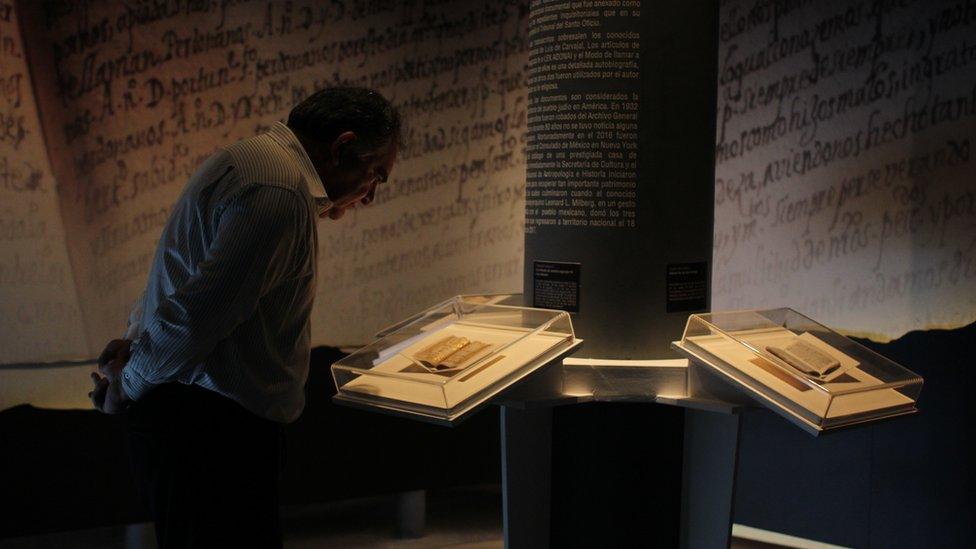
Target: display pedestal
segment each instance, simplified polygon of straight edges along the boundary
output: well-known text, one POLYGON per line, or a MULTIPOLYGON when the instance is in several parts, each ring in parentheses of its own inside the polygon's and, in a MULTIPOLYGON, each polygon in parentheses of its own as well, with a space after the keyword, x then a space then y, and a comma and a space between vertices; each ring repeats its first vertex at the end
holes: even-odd
MULTIPOLYGON (((577 390, 584 389, 580 379, 598 379, 568 365, 550 369, 534 389, 524 387, 501 401, 502 482, 506 548, 532 548, 566 545, 555 538, 581 545, 653 545, 698 548, 728 547, 730 542, 738 451, 740 417, 750 402, 731 395, 727 401, 717 396, 720 386, 712 387, 711 375, 693 364, 685 367, 696 396, 668 395, 660 389, 674 386, 669 374, 675 365, 627 367, 617 360, 612 370, 601 369, 599 363, 591 365, 604 373, 599 383, 615 382, 615 378, 627 379, 637 391, 597 397, 584 394, 555 398, 551 392, 554 376, 572 379, 577 390), (630 416, 648 420, 646 426, 632 420, 625 428, 634 430, 631 441, 653 440, 653 460, 642 467, 649 475, 658 477, 650 490, 636 498, 614 495, 611 487, 600 488, 609 479, 620 480, 620 471, 633 449, 602 445, 597 439, 608 429, 619 428, 618 422, 600 423, 608 418, 622 418, 630 416), (591 497, 564 502, 562 512, 553 512, 552 494, 560 492, 553 475, 553 459, 585 461, 572 468, 575 478, 557 480, 585 485, 591 497), (572 419, 576 448, 553 448, 553 408, 562 406, 561 412, 573 412, 572 406, 600 401, 611 408, 588 410, 572 419), (667 432, 653 428, 655 422, 665 426, 675 423, 672 413, 660 406, 683 408, 683 430, 667 432), (578 421, 596 415, 596 421, 578 421), (639 405, 629 409, 614 408, 628 405, 639 405)), ((635 485, 640 486, 642 478, 634 478, 635 485)), ((583 364, 568 358, 569 363, 583 364)))
MULTIPOLYGON (((682 479, 680 486, 666 494, 654 493, 655 509, 647 509, 647 522, 658 522, 661 516, 680 513, 680 533, 662 532, 668 525, 657 524, 657 537, 671 540, 680 539, 681 547, 692 548, 728 547, 730 543, 736 475, 741 408, 731 408, 727 411, 710 411, 688 407, 685 411, 684 442, 672 441, 683 450, 682 479), (660 507, 662 501, 676 507, 667 510, 660 507)), ((604 525, 599 522, 564 524, 551 518, 552 464, 552 408, 503 405, 501 409, 502 483, 505 548, 513 549, 549 547, 551 532, 570 527, 582 541, 590 542, 605 536, 604 525)), ((605 501, 592 499, 593 509, 577 508, 575 515, 603 516, 605 501)), ((618 530, 616 538, 626 537, 628 532, 618 530)), ((588 478, 580 482, 598 482, 600 478, 588 478)), ((616 528, 627 528, 626 524, 617 523, 616 528)), ((626 502, 627 506, 640 502, 626 502)))
POLYGON ((730 547, 738 456, 741 415, 738 411, 731 413, 689 409, 685 413, 684 460, 681 505, 681 546, 689 548, 705 548, 730 547))
POLYGON ((548 407, 525 409, 502 405, 500 417, 501 434, 503 517, 505 548, 540 548, 549 546, 550 532, 552 408, 548 407))
POLYGON ((340 393, 335 402, 452 425, 487 403, 502 405, 501 425, 505 543, 507 547, 594 546, 728 547, 730 542, 742 411, 759 405, 777 412, 814 435, 914 412, 922 381, 919 376, 790 309, 690 315, 682 338, 673 345, 690 359, 641 360, 564 358, 580 347, 567 313, 504 304, 497 298, 458 297, 428 310, 332 366, 340 393), (457 371, 416 371, 451 359, 472 343, 467 336, 492 342, 488 353, 457 371), (460 344, 442 357, 433 357, 447 343, 460 344), (829 366, 814 378, 804 367, 829 366), (773 362, 786 355, 783 366, 773 362))

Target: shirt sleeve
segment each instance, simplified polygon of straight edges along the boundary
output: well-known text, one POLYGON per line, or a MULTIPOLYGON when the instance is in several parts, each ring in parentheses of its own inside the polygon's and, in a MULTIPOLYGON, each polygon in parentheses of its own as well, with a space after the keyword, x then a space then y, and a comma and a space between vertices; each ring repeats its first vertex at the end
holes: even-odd
POLYGON ((145 289, 138 299, 134 303, 131 309, 128 319, 127 326, 123 339, 134 340, 141 331, 143 310, 144 310, 144 300, 146 295, 146 291, 145 289))
POLYGON ((228 205, 220 215, 215 236, 203 260, 186 283, 160 302, 153 315, 143 319, 140 336, 132 342, 129 361, 123 372, 122 387, 131 399, 137 400, 155 385, 175 380, 187 368, 191 368, 206 358, 220 341, 230 336, 235 328, 253 315, 262 296, 296 271, 309 214, 302 198, 288 189, 269 186, 258 186, 244 191, 228 205))

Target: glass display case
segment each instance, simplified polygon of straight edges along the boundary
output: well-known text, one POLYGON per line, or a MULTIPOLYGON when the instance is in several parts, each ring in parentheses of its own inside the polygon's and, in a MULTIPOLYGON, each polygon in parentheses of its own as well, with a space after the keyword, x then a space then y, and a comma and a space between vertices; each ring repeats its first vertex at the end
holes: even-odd
POLYGON ((453 423, 539 368, 568 354, 582 342, 575 337, 569 314, 563 311, 530 308, 503 304, 509 296, 456 296, 377 334, 376 340, 332 365, 332 372, 338 392, 336 399, 340 403, 386 411, 441 423, 453 423))
POLYGON ((923 381, 920 376, 821 324, 789 308, 767 310, 723 312, 690 315, 682 339, 674 344, 679 351, 745 391, 749 396, 814 433, 858 423, 915 412, 923 381))

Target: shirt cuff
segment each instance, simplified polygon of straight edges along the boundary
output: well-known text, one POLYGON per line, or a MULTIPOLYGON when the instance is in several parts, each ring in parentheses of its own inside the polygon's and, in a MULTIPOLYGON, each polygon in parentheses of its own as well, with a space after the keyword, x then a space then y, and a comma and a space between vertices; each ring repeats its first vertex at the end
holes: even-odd
MULTIPOLYGON (((152 389, 155 385, 147 380, 143 375, 138 372, 133 363, 131 355, 130 362, 122 369, 122 389, 131 400, 136 401, 152 389)), ((139 342, 133 342, 133 347, 137 346, 139 342)))

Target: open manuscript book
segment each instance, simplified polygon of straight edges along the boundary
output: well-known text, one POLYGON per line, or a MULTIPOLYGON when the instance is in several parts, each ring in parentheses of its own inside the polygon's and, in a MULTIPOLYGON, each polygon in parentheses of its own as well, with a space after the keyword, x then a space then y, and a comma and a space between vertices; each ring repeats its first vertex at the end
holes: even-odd
POLYGON ((437 421, 451 423, 526 376, 576 348, 581 342, 575 337, 569 315, 565 312, 522 307, 502 304, 506 296, 486 300, 481 296, 458 296, 433 307, 381 335, 377 340, 334 364, 332 368, 339 400, 437 421))
POLYGON ((674 344, 677 349, 742 390, 748 395, 804 427, 816 432, 870 420, 913 412, 922 384, 921 378, 903 367, 791 309, 758 310, 699 314, 690 316, 682 339, 674 344))

